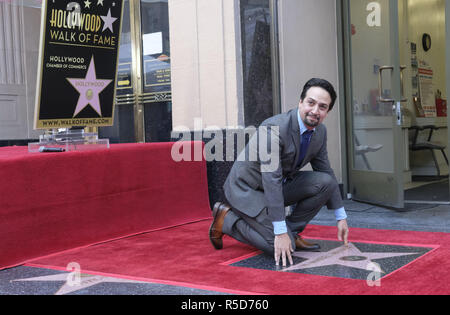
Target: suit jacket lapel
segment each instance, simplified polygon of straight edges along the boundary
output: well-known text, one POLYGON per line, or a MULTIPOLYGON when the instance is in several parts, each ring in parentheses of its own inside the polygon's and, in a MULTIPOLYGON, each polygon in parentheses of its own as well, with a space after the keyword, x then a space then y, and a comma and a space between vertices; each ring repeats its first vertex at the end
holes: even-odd
POLYGON ((301 139, 300 133, 300 129, 298 120, 297 115, 297 110, 292 110, 291 113, 291 119, 290 117, 291 125, 291 134, 293 142, 295 146, 295 157, 292 165, 292 169, 294 169, 295 168, 299 157, 300 151, 300 137, 301 139))

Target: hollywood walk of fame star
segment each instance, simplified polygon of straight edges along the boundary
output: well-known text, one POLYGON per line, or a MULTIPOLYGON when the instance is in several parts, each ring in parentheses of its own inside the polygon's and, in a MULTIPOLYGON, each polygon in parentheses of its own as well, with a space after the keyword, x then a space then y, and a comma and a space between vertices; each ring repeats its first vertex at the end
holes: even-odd
POLYGON ((408 253, 376 252, 361 252, 354 244, 350 243, 347 246, 343 245, 327 252, 305 252, 307 251, 293 253, 294 256, 301 258, 307 259, 307 260, 283 269, 282 271, 292 271, 310 268, 335 265, 340 265, 353 268, 361 269, 368 271, 369 264, 374 260, 378 259, 403 256, 412 255, 416 255, 417 252, 408 253))
POLYGON ((85 274, 81 274, 80 278, 78 283, 74 283, 69 280, 72 274, 66 273, 52 275, 21 279, 12 280, 16 282, 22 281, 27 282, 48 281, 46 282, 59 281, 65 281, 64 285, 54 294, 57 295, 62 295, 74 292, 80 290, 102 283, 127 283, 144 284, 148 282, 146 282, 115 278, 109 277, 91 275, 85 274))
POLYGON ((113 26, 112 24, 118 19, 111 16, 111 11, 109 8, 107 15, 105 16, 100 16, 103 21, 104 21, 104 25, 102 31, 103 33, 106 29, 110 29, 110 30, 113 34, 113 26))
POLYGON ((107 80, 97 79, 96 75, 94 57, 92 56, 88 70, 85 78, 66 78, 72 85, 80 94, 76 108, 74 112, 73 117, 74 117, 82 110, 89 104, 101 117, 102 115, 100 105, 99 95, 113 80, 107 80))
POLYGON ((84 1, 85 5, 85 8, 90 8, 90 6, 91 2, 89 0, 85 0, 87 1, 84 1))

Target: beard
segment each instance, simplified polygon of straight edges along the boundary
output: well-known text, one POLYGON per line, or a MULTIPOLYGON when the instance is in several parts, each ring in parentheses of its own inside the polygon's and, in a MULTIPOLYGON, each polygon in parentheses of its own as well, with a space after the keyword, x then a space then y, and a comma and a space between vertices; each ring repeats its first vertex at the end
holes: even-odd
POLYGON ((307 114, 306 115, 304 121, 303 121, 306 126, 314 128, 318 126, 320 123, 320 116, 318 115, 316 115, 309 113, 307 114), (312 117, 316 119, 317 120, 310 120, 309 117, 312 117))

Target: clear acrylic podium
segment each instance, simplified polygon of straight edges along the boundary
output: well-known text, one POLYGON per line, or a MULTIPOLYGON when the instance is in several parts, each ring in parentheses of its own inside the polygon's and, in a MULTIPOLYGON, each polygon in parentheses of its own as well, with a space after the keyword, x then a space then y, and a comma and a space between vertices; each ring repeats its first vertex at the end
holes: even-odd
POLYGON ((39 142, 29 143, 28 146, 28 150, 30 153, 49 152, 79 151, 84 151, 98 149, 110 149, 109 139, 98 139, 98 133, 94 132, 87 132, 83 129, 70 130, 68 129, 55 129, 53 130, 49 130, 43 135, 39 136, 39 142))

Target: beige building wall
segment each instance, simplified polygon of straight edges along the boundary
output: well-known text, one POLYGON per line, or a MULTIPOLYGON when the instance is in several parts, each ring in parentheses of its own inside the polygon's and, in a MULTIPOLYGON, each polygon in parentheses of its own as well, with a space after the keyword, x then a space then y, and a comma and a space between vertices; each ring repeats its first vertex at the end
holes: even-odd
POLYGON ((41 13, 40 4, 28 1, 0 1, 0 140, 6 140, 37 138, 41 132, 33 130, 34 104, 36 88, 37 65, 39 52, 39 39, 41 19, 41 13))
MULTIPOLYGON (((298 104, 303 85, 312 77, 325 78, 333 84, 337 92, 339 91, 338 68, 336 2, 327 0, 279 0, 279 27, 280 49, 280 73, 282 110, 286 111, 295 108, 298 104)), ((334 108, 329 114, 325 121, 328 132, 328 149, 331 166, 334 170, 339 182, 342 182, 342 172, 343 166, 341 145, 341 132, 345 131, 340 122, 340 112, 345 109, 345 104, 339 104, 339 97, 334 108)))
MULTIPOLYGON (((194 118, 201 118, 201 128, 208 126, 217 126, 221 128, 243 125, 243 100, 240 22, 239 0, 169 0, 169 8, 172 70, 173 118, 174 130, 181 126, 194 130, 194 124, 199 130, 200 124, 194 122, 194 118)), ((337 23, 336 18, 336 5, 334 1, 324 0, 279 0, 279 20, 281 95, 282 112, 297 107, 302 86, 309 78, 316 77, 326 78, 338 89, 337 23)), ((337 103, 327 119, 329 157, 338 179, 342 181, 340 109, 341 104, 337 103)))
POLYGON ((184 126, 192 129, 202 129, 208 126, 216 126, 221 127, 242 125, 242 108, 243 104, 241 59, 239 51, 240 47, 239 9, 238 0, 169 0, 169 13, 171 52, 173 115, 173 128, 184 126), (199 118, 203 124, 195 123, 194 118, 199 118))

